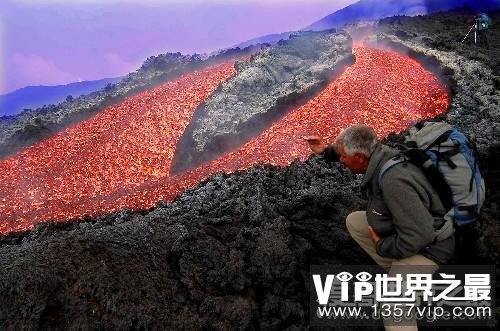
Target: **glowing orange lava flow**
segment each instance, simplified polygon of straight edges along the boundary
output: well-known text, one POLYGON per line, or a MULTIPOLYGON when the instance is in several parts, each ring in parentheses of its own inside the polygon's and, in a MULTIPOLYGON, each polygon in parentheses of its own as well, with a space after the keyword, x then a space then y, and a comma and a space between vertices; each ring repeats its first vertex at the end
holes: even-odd
POLYGON ((52 219, 59 220, 109 212, 122 208, 140 209, 153 207, 160 200, 172 200, 186 188, 197 183, 218 171, 233 172, 260 162, 286 166, 296 158, 305 159, 309 154, 308 148, 300 137, 316 133, 331 142, 343 128, 356 123, 364 123, 373 127, 379 136, 400 131, 419 119, 433 117, 447 110, 449 98, 446 88, 438 79, 412 59, 393 52, 367 48, 361 45, 355 45, 356 62, 308 103, 290 113, 236 151, 225 155, 214 161, 176 176, 168 176, 168 170, 176 142, 189 121, 195 108, 219 83, 233 73, 231 64, 225 64, 218 67, 189 75, 113 107, 85 122, 0 163, 0 233, 32 228, 37 221, 52 219))
POLYGON ((233 61, 185 75, 151 90, 129 98, 117 105, 110 107, 86 121, 80 123, 36 145, 30 147, 15 156, 0 162, 0 233, 29 229, 36 220, 56 219, 60 220, 96 212, 101 208, 99 204, 88 205, 88 201, 100 200, 121 189, 132 190, 138 185, 157 178, 163 178, 168 175, 176 144, 190 121, 197 106, 216 90, 219 84, 235 74, 233 61), (81 213, 82 208, 87 212, 81 213))

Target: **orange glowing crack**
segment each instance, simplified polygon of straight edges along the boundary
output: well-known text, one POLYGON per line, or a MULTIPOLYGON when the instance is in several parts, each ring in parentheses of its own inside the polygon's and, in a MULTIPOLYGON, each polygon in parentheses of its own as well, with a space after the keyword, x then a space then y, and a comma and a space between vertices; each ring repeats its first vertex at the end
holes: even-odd
POLYGON ((403 130, 410 124, 424 118, 431 118, 447 110, 449 98, 445 85, 413 59, 393 52, 369 48, 355 44, 356 63, 346 69, 343 74, 307 103, 293 111, 236 151, 182 174, 169 177, 168 172, 178 139, 191 119, 194 109, 223 81, 235 73, 230 62, 216 67, 184 76, 176 81, 129 99, 58 135, 28 149, 14 157, 0 163, 0 233, 29 229, 38 221, 50 219, 59 220, 110 212, 121 208, 140 209, 153 207, 160 200, 171 201, 186 188, 196 184, 218 171, 232 172, 245 169, 256 163, 268 163, 276 165, 287 165, 296 158, 306 159, 310 153, 301 136, 317 134, 332 142, 342 129, 355 123, 364 123, 373 127, 379 136, 403 130))

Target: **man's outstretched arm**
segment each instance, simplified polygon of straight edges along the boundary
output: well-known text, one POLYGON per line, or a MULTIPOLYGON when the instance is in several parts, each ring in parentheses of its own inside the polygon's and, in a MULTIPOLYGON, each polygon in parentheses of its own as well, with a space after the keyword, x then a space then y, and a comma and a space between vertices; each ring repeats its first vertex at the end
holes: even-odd
POLYGON ((306 136, 308 137, 303 137, 307 142, 310 148, 315 154, 320 155, 328 162, 339 162, 339 157, 337 153, 336 149, 334 145, 329 145, 325 144, 322 138, 318 136, 306 136))

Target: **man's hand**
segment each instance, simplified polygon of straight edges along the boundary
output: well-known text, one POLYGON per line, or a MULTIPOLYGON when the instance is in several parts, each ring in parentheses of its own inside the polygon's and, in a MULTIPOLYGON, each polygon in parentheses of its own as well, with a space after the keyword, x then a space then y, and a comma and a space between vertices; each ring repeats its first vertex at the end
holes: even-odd
POLYGON ((375 232, 371 226, 368 226, 369 235, 371 239, 375 246, 376 246, 380 238, 376 232, 375 232))
POLYGON ((312 135, 313 136, 309 136, 301 137, 305 140, 306 140, 310 148, 313 152, 317 154, 321 154, 325 149, 326 145, 321 137, 312 135))

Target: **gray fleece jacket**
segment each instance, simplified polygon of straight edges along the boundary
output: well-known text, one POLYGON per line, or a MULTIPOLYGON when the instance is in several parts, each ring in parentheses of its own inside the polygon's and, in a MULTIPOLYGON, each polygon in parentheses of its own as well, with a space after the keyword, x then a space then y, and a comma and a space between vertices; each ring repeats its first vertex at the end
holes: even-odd
POLYGON ((377 253, 384 257, 399 259, 409 257, 418 253, 440 264, 449 263, 454 254, 455 240, 453 235, 444 240, 433 242, 435 237, 435 230, 440 228, 444 221, 443 216, 446 211, 436 192, 420 168, 410 163, 399 163, 388 170, 383 176, 379 184, 379 174, 382 167, 387 161, 396 155, 398 151, 387 146, 379 145, 371 156, 368 168, 362 183, 362 187, 366 192, 369 199, 367 210, 367 221, 381 238, 376 247, 377 253))

